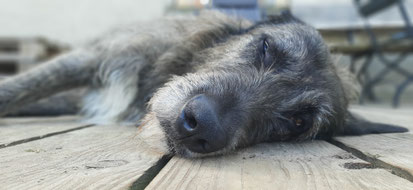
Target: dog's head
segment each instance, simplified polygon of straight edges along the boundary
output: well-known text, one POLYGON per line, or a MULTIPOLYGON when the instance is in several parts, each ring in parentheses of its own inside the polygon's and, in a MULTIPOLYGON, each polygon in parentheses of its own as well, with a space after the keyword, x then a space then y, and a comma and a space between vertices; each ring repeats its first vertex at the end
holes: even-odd
POLYGON ((194 66, 194 70, 182 76, 175 77, 163 87, 156 92, 149 104, 149 112, 146 119, 151 125, 160 126, 172 151, 183 156, 193 157, 220 154, 242 147, 262 142, 311 139, 321 134, 328 135, 344 125, 347 112, 347 100, 342 83, 334 66, 331 62, 329 51, 322 38, 316 30, 300 21, 289 14, 284 14, 253 26, 197 54, 192 60, 194 66))

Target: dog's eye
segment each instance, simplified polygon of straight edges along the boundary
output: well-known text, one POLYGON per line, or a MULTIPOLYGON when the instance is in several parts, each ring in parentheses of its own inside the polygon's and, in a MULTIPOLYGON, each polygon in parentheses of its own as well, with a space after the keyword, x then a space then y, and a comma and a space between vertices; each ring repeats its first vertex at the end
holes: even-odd
POLYGON ((289 118, 290 122, 289 129, 290 127, 291 132, 293 132, 295 134, 300 134, 308 130, 312 125, 312 120, 309 115, 296 115, 289 118))
POLYGON ((290 120, 293 124, 294 126, 295 124, 295 127, 299 128, 303 128, 305 125, 305 120, 301 118, 297 117, 291 117, 290 120))
POLYGON ((262 50, 262 52, 264 56, 267 54, 267 51, 269 47, 269 44, 267 40, 265 38, 263 41, 262 47, 263 45, 262 50))

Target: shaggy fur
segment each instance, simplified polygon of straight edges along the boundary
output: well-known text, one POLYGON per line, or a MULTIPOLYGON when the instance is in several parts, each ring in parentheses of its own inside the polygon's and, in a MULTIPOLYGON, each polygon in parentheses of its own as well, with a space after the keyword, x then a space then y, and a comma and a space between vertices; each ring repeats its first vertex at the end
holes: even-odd
MULTIPOLYGON (((219 13, 207 12, 196 17, 182 18, 168 18, 119 29, 111 32, 81 48, 50 61, 35 69, 0 82, 0 113, 4 115, 23 106, 56 93, 79 87, 86 88, 81 105, 80 112, 92 121, 100 123, 121 122, 140 122, 143 130, 140 136, 149 145, 164 151, 190 157, 221 154, 243 147, 262 142, 327 138, 337 134, 361 134, 383 132, 404 132, 404 128, 374 124, 354 119, 347 111, 348 102, 357 92, 349 81, 347 70, 337 69, 332 62, 329 50, 316 30, 288 14, 272 17, 261 23, 253 24, 245 20, 231 18, 219 13), (217 122, 216 133, 204 138, 215 140, 212 136, 222 136, 226 141, 219 150, 198 152, 188 148, 185 140, 192 137, 183 136, 177 128, 177 119, 190 100, 200 95, 207 97, 216 103, 217 122)), ((202 146, 207 150, 208 143, 203 142, 202 146)))

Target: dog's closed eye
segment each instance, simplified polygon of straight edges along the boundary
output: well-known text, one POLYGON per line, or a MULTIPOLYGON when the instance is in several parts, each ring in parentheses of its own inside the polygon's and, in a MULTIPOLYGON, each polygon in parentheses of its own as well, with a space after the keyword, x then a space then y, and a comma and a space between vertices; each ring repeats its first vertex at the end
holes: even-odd
POLYGON ((311 128, 312 124, 312 114, 308 113, 297 113, 299 114, 295 114, 289 117, 289 127, 288 127, 292 133, 302 133, 306 131, 311 128))
POLYGON ((270 68, 274 62, 274 58, 272 54, 271 56, 271 50, 272 48, 270 42, 271 41, 266 38, 265 37, 262 41, 262 45, 261 49, 262 55, 262 63, 265 68, 270 68))
POLYGON ((262 49, 262 53, 264 57, 264 59, 266 55, 269 48, 269 44, 267 40, 265 38, 263 41, 262 47, 263 45, 262 49))

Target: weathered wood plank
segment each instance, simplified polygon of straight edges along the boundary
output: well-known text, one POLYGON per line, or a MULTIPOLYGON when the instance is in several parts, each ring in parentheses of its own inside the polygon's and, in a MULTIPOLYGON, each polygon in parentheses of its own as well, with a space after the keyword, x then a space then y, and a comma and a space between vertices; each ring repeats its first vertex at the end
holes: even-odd
POLYGON ((399 125, 411 129, 408 133, 383 134, 373 135, 368 135, 357 137, 335 137, 333 143, 334 143, 344 149, 349 151, 370 162, 379 166, 390 170, 394 173, 407 179, 413 182, 413 133, 412 135, 413 127, 413 110, 406 109, 402 110, 386 109, 382 108, 360 107, 356 107, 351 109, 352 111, 371 121, 399 125))
POLYGON ((297 189, 297 190, 308 189, 413 189, 413 183, 394 175, 389 172, 382 169, 374 168, 370 168, 371 165, 332 145, 324 141, 309 142, 294 144, 283 143, 261 144, 241 151, 232 155, 193 160, 184 159, 176 157, 172 158, 164 168, 149 185, 146 189, 223 189, 227 190, 232 189, 297 189))
POLYGON ((64 116, 60 117, 49 117, 41 118, 37 117, 29 118, 0 118, 0 148, 16 143, 28 141, 32 139, 37 139, 54 134, 67 131, 78 129, 88 125, 88 124, 79 122, 79 118, 75 116, 64 116))
MULTIPOLYGON (((335 53, 348 54, 353 54, 362 53, 368 51, 372 51, 373 47, 368 32, 364 28, 364 26, 360 27, 352 27, 321 29, 319 29, 320 32, 327 44, 331 52, 335 53)), ((383 44, 388 41, 389 41, 391 36, 397 33, 404 31, 403 26, 386 26, 384 27, 373 27, 373 31, 375 32, 377 39, 379 43, 382 51, 387 53, 392 52, 412 52, 412 41, 406 39, 397 43, 387 44, 383 44)))
POLYGON ((163 154, 147 150, 146 145, 137 140, 138 131, 134 126, 95 126, 63 134, 6 148, 0 149, 0 163, 1 167, 0 178, 1 188, 8 189, 110 189, 127 188, 149 168, 161 158, 163 154))
POLYGON ((371 121, 389 124, 397 125, 402 126, 408 128, 410 133, 413 133, 413 109, 401 109, 379 108, 375 107, 357 106, 352 106, 350 110, 366 119, 371 121))
POLYGON ((391 170, 398 175, 408 179, 413 182, 413 135, 408 133, 402 133, 400 134, 390 134, 372 135, 368 135, 360 137, 336 137, 335 140, 339 142, 337 145, 359 156, 368 161, 381 167, 386 168, 391 170))

